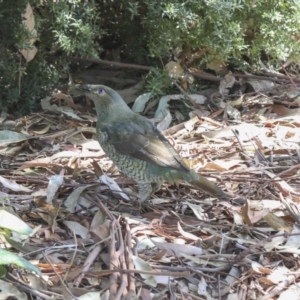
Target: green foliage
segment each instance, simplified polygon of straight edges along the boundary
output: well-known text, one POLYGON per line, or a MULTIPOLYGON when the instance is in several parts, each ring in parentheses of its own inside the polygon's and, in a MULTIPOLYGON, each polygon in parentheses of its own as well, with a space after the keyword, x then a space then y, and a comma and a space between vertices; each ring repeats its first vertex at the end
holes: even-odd
POLYGON ((53 2, 49 8, 52 15, 54 15, 54 19, 43 19, 45 29, 47 26, 52 27, 55 40, 55 48, 64 50, 66 54, 79 54, 84 57, 92 57, 97 55, 95 39, 98 34, 98 29, 96 23, 97 17, 98 15, 95 7, 92 1, 88 1, 85 5, 82 5, 81 1, 74 0, 65 1, 53 2))
POLYGON ((152 69, 146 78, 145 89, 146 90, 152 94, 152 97, 156 97, 163 96, 165 95, 172 82, 172 81, 168 74, 165 70, 156 69, 152 69))
POLYGON ((250 71, 260 67, 261 60, 277 69, 281 62, 291 58, 299 62, 300 24, 300 2, 295 0, 258 0, 169 0, 165 1, 155 0, 130 1, 120 0, 96 0, 86 1, 76 0, 54 1, 43 1, 41 5, 39 0, 21 0, 17 1, 0 1, 0 51, 1 55, 0 66, 0 111, 11 109, 21 115, 36 109, 40 98, 44 97, 60 80, 68 80, 69 56, 89 58, 106 58, 107 53, 120 53, 121 61, 139 64, 144 64, 157 68, 147 76, 146 88, 158 96, 166 92, 171 83, 161 71, 162 65, 168 62, 173 54, 180 60, 183 56, 190 57, 194 52, 206 50, 204 55, 193 61, 193 66, 204 70, 209 62, 222 61, 237 69, 250 71), (20 53, 19 49, 30 49, 30 39, 36 36, 22 25, 22 16, 28 3, 33 7, 37 37, 35 44, 37 53, 33 60, 27 63, 20 53))
POLYGON ((143 23, 149 33, 149 51, 151 55, 164 57, 167 53, 178 47, 189 47, 190 49, 207 48, 206 62, 218 59, 244 64, 245 55, 252 65, 259 62, 262 52, 267 54, 269 62, 277 62, 299 54, 300 10, 300 2, 283 0, 276 1, 266 0, 255 1, 251 0, 210 0, 202 1, 196 0, 184 1, 180 0, 164 1, 146 0, 147 14, 143 23))
POLYGON ((8 111, 12 112, 16 115, 23 115, 36 109, 41 98, 48 94, 51 89, 56 86, 60 79, 67 78, 67 72, 69 63, 67 55, 75 55, 81 57, 96 57, 98 47, 95 39, 101 34, 96 23, 97 17, 96 9, 93 1, 89 1, 83 6, 79 0, 57 1, 44 1, 42 6, 39 0, 20 0, 18 1, 1 1, 0 6, 0 51, 1 55, 0 68, 0 111, 8 111), (22 15, 25 11, 27 3, 31 5, 34 11, 35 24, 34 28, 38 34, 29 31, 22 22, 22 15), (31 49, 30 38, 36 38, 37 40, 34 45, 37 49, 37 53, 31 61, 27 62, 23 57, 19 50, 22 49, 31 49))

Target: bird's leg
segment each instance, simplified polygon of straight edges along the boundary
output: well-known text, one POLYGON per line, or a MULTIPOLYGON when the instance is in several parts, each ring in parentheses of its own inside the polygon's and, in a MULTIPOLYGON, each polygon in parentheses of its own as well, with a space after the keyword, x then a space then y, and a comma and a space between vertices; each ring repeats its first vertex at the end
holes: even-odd
POLYGON ((143 202, 149 198, 152 192, 152 187, 151 183, 145 182, 140 182, 138 183, 139 195, 139 201, 142 202, 143 202))

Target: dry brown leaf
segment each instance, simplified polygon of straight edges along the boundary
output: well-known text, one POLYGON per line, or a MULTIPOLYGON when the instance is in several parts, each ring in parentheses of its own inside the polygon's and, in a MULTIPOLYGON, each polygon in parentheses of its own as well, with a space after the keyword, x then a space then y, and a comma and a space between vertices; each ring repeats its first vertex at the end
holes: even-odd
MULTIPOLYGON (((23 19, 24 19, 23 23, 25 27, 31 35, 35 37, 37 36, 37 32, 35 28, 35 20, 33 12, 33 10, 30 4, 28 3, 26 7, 26 10, 24 14, 22 14, 23 19)), ((28 63, 29 62, 34 58, 38 50, 37 49, 34 45, 36 38, 31 38, 30 41, 30 48, 28 49, 20 49, 20 51, 28 63)))
POLYGON ((228 69, 225 62, 220 60, 216 60, 207 64, 207 67, 210 69, 215 71, 216 73, 217 74, 223 76, 228 73, 228 69))
POLYGON ((258 263, 256 262, 252 262, 251 265, 252 269, 257 273, 262 274, 271 274, 272 270, 268 268, 264 267, 258 263))
POLYGON ((214 162, 209 162, 200 170, 207 170, 212 169, 210 170, 226 171, 231 169, 234 167, 239 167, 242 162, 243 164, 243 161, 241 160, 237 160, 231 159, 233 160, 224 161, 226 160, 214 160, 214 162))
POLYGON ((183 75, 184 71, 180 64, 179 63, 174 61, 169 61, 165 66, 165 68, 168 72, 170 77, 173 78, 177 79, 181 77, 183 75))
POLYGON ((272 213, 269 212, 263 217, 265 221, 266 221, 269 226, 278 231, 284 230, 285 231, 289 233, 292 231, 292 227, 286 222, 281 218, 278 217, 272 213))
POLYGON ((259 281, 260 282, 267 285, 273 285, 273 282, 267 278, 266 277, 262 277, 258 279, 259 281))
POLYGON ((167 251, 169 255, 173 255, 175 254, 180 256, 181 254, 192 255, 200 255, 204 252, 203 251, 201 248, 189 245, 183 244, 184 245, 179 244, 169 243, 165 243, 155 242, 153 239, 153 242, 158 248, 163 250, 167 250, 167 251))
POLYGON ((186 239, 188 239, 196 241, 200 239, 199 237, 195 236, 195 235, 184 231, 181 226, 179 222, 178 221, 177 226, 179 231, 182 236, 186 239))
POLYGON ((246 203, 243 207, 241 213, 243 217, 243 220, 246 224, 251 225, 261 220, 269 211, 268 209, 263 209, 257 212, 252 210, 251 207, 250 201, 248 199, 246 203))

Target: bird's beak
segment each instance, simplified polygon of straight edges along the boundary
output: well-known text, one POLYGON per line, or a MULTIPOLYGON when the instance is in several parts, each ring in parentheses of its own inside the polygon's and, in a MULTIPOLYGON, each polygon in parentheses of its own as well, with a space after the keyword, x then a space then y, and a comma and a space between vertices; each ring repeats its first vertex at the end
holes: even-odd
POLYGON ((81 90, 84 92, 90 92, 91 90, 89 85, 81 85, 81 90))
POLYGON ((79 96, 84 94, 85 93, 90 92, 90 88, 89 85, 74 85, 69 88, 69 93, 74 96, 79 96))

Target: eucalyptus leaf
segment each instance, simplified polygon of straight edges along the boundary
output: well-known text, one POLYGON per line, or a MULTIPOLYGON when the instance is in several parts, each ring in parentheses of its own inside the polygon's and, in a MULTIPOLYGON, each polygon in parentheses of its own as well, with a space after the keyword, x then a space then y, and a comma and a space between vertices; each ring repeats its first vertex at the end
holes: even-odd
POLYGON ((6 130, 0 130, 0 146, 4 146, 10 144, 20 142, 28 139, 31 136, 20 133, 12 131, 6 130))
POLYGON ((145 93, 141 95, 136 99, 132 108, 133 111, 137 113, 143 112, 147 103, 151 97, 152 95, 152 93, 145 93))
POLYGON ((26 269, 30 271, 36 272, 39 275, 41 275, 41 273, 40 269, 36 266, 30 263, 30 262, 16 254, 10 252, 3 249, 0 249, 0 265, 4 265, 13 264, 26 269))
POLYGON ((15 232, 26 235, 30 235, 31 234, 33 230, 24 222, 20 219, 14 215, 2 209, 1 211, 0 209, 0 228, 3 228, 8 229, 15 232))

